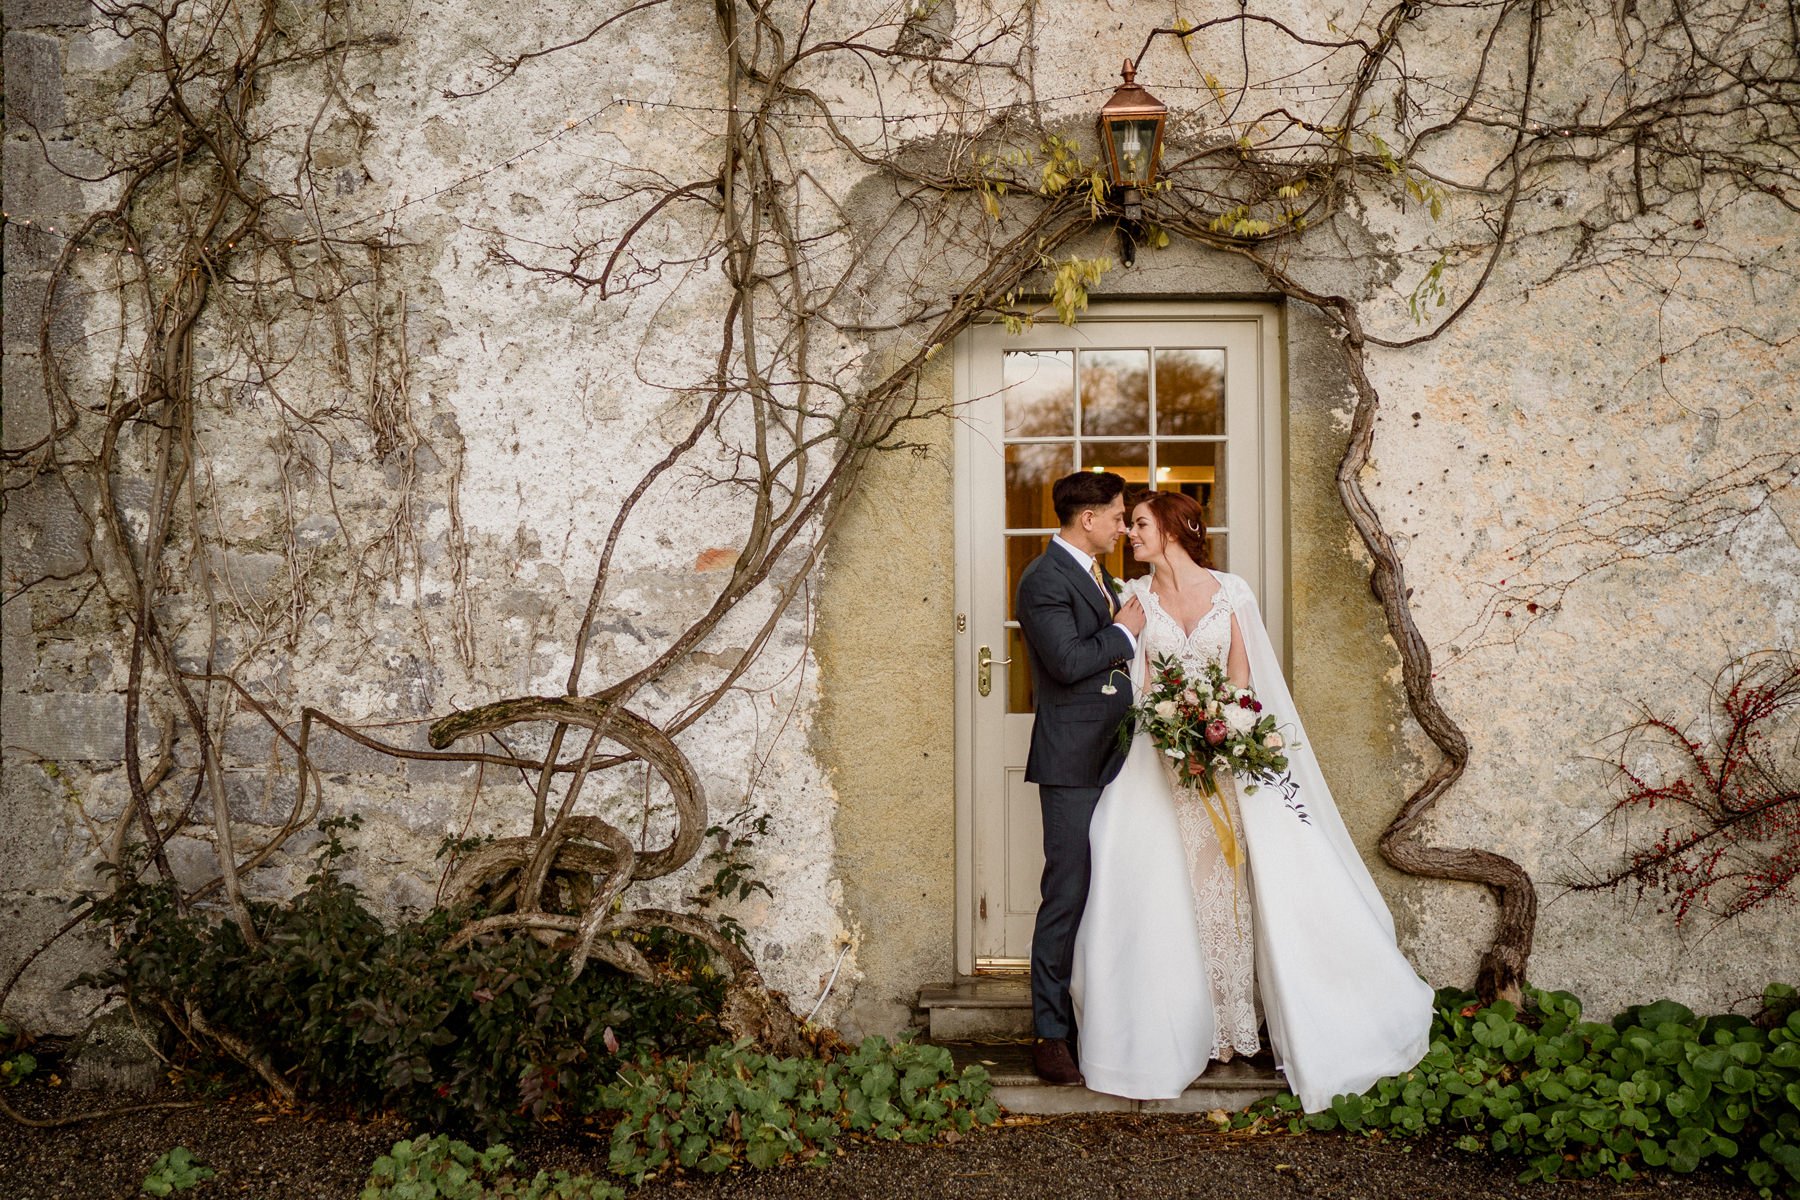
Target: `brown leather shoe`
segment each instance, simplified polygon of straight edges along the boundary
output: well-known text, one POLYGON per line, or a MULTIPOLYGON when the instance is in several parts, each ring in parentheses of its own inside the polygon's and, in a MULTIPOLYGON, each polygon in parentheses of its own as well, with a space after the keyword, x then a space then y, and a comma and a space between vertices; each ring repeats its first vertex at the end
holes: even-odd
POLYGON ((1085 1081, 1077 1066, 1067 1041, 1063 1039, 1037 1039, 1032 1048, 1032 1058, 1034 1071, 1045 1083, 1061 1086, 1072 1086, 1083 1085, 1085 1081))

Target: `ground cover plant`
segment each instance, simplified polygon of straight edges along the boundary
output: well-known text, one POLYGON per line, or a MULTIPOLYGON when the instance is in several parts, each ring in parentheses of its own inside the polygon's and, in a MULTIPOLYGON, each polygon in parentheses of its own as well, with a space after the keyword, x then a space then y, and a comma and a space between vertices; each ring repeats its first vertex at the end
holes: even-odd
POLYGON ((376 1159, 359 1200, 623 1200, 624 1189, 591 1176, 541 1170, 528 1180, 516 1175, 512 1151, 506 1145, 495 1145, 480 1153, 468 1144, 442 1134, 396 1143, 390 1152, 376 1159))
POLYGON ((141 1192, 153 1197, 166 1197, 176 1192, 185 1191, 212 1177, 216 1172, 195 1159, 191 1151, 185 1146, 178 1145, 159 1158, 141 1184, 141 1192))
POLYGON ((1581 1002, 1568 992, 1526 988, 1522 1008, 1502 1000, 1483 1006, 1470 991, 1439 990, 1430 1050, 1415 1070, 1383 1080, 1365 1094, 1338 1096, 1329 1110, 1305 1115, 1291 1092, 1260 1103, 1238 1119, 1237 1126, 1284 1121, 1291 1130, 1371 1131, 1402 1137, 1437 1130, 1457 1135, 1458 1148, 1524 1156, 1523 1181, 1601 1175, 1625 1181, 1647 1167, 1687 1173, 1706 1167, 1755 1185, 1764 1197, 1800 1197, 1800 1008, 1794 986, 1771 984, 1755 1019, 1733 1014, 1702 1016, 1671 1000, 1629 1007, 1607 1022, 1583 1021, 1581 1002))
POLYGON ((968 1133, 976 1124, 992 1125, 1000 1117, 986 1070, 977 1064, 956 1073, 948 1049, 904 1040, 892 1044, 875 1035, 849 1053, 817 1058, 782 1058, 755 1052, 747 1042, 713 1047, 702 1059, 641 1061, 625 1069, 595 1097, 601 1108, 619 1113, 611 1138, 610 1168, 635 1183, 669 1165, 716 1174, 740 1163, 762 1169, 788 1161, 825 1162, 847 1135, 917 1143, 968 1133))
MULTIPOLYGON (((585 1105, 601 1119, 613 1121, 608 1169, 635 1185, 663 1172, 682 1169, 713 1175, 742 1166, 765 1169, 788 1163, 827 1163, 848 1137, 919 1144, 943 1138, 955 1140, 978 1125, 993 1125, 1000 1118, 986 1070, 977 1064, 956 1072, 949 1052, 942 1047, 871 1037, 852 1050, 813 1057, 780 1057, 757 1052, 748 1040, 712 1047, 700 1058, 644 1056, 588 1096, 585 1105)), ((374 1164, 361 1200, 483 1200, 502 1197, 536 1200, 623 1200, 620 1186, 562 1172, 523 1181, 512 1172, 513 1152, 502 1144, 481 1151, 440 1134, 398 1143, 374 1164)))

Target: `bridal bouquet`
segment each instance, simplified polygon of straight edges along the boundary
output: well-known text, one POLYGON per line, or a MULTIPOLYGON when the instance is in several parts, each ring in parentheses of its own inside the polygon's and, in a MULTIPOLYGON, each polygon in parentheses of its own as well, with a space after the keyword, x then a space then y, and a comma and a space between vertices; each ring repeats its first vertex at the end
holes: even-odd
POLYGON ((1246 778, 1245 793, 1256 791, 1254 780, 1273 781, 1287 771, 1286 745, 1273 715, 1266 714, 1251 689, 1232 686, 1220 665, 1208 662, 1198 678, 1190 677, 1177 658, 1160 654, 1152 666, 1144 693, 1121 727, 1121 741, 1128 740, 1134 728, 1149 737, 1153 745, 1167 758, 1178 780, 1216 797, 1215 770, 1224 769, 1246 778))

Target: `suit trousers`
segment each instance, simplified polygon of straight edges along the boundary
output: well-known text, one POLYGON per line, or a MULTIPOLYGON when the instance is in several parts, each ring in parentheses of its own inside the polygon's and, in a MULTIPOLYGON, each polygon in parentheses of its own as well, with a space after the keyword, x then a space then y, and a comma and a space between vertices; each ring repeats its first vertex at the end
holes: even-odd
POLYGON ((1036 918, 1031 957, 1031 977, 1034 1029, 1039 1038, 1075 1038, 1075 1019, 1069 991, 1075 940, 1087 899, 1091 870, 1089 827, 1103 788, 1040 785, 1045 865, 1040 887, 1041 903, 1036 918))

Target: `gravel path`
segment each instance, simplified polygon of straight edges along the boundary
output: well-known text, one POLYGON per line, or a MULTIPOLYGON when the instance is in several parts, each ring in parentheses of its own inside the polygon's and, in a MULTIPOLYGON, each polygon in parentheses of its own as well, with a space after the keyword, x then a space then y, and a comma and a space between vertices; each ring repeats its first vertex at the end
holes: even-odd
MULTIPOLYGON (((1701 1200, 1749 1200, 1756 1192, 1710 1177, 1648 1176, 1623 1185, 1601 1180, 1522 1185, 1513 1181, 1521 1163, 1466 1155, 1433 1138, 1407 1147, 1340 1135, 1222 1134, 1196 1116, 1092 1116, 1018 1118, 947 1145, 853 1144, 830 1166, 654 1180, 635 1193, 634 1200, 725 1198, 1000 1200, 1165 1197, 1211 1200, 1302 1197, 1340 1200, 1404 1197, 1408 1200, 1622 1200, 1649 1197, 1701 1200)), ((28 1129, 0 1116, 0 1200, 128 1200, 159 1155, 182 1143, 218 1173, 182 1197, 248 1197, 260 1200, 355 1200, 374 1158, 412 1131, 397 1121, 357 1122, 286 1114, 249 1100, 232 1099, 183 1110, 139 1113, 53 1130, 28 1129)), ((511 1143, 528 1170, 544 1167, 603 1173, 608 1146, 603 1135, 572 1131, 519 1138, 511 1143)), ((7 1096, 24 1113, 39 1118, 82 1110, 104 1102, 91 1094, 28 1085, 7 1096)))

